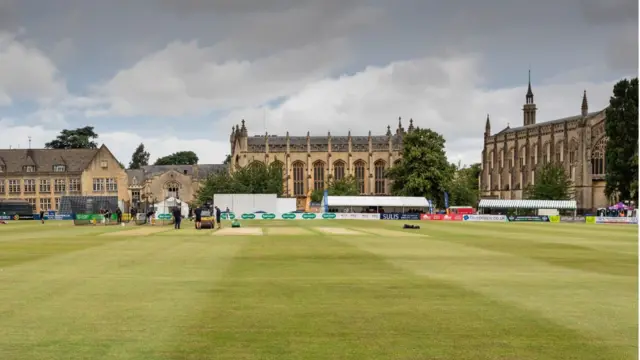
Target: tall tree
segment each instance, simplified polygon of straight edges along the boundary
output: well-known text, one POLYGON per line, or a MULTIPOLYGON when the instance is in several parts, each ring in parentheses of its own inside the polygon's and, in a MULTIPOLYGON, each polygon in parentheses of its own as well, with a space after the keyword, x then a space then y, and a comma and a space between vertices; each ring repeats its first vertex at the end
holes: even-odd
POLYGON ((159 158, 156 160, 154 165, 196 165, 199 159, 196 154, 192 151, 180 151, 164 157, 159 158))
POLYGON ((63 129, 55 139, 45 144, 45 148, 52 149, 95 149, 98 147, 97 142, 91 141, 98 138, 98 134, 94 130, 94 126, 86 126, 86 127, 74 129, 73 130, 63 129))
POLYGON ((273 194, 282 195, 283 189, 283 181, 282 168, 278 163, 274 163, 269 166, 258 163, 254 163, 237 170, 232 175, 225 171, 215 173, 209 176, 199 190, 196 196, 199 202, 202 203, 212 199, 214 194, 238 193, 255 194, 273 194))
POLYGON ((538 200, 569 200, 574 198, 574 190, 572 182, 562 166, 555 163, 547 163, 535 173, 535 180, 533 185, 530 185, 525 188, 525 196, 527 199, 538 200))
MULTIPOLYGON (((328 181, 327 187, 328 195, 333 196, 356 196, 360 195, 359 187, 357 180, 354 176, 349 175, 337 181, 332 179, 328 181)), ((324 190, 314 190, 311 195, 311 200, 314 202, 321 202, 324 195, 324 190)))
POLYGON ((479 190, 478 179, 481 171, 479 162, 468 167, 462 167, 459 163, 455 168, 455 175, 450 187, 449 195, 450 201, 450 205, 455 206, 475 206, 479 199, 479 190))
POLYGON ((146 151, 143 143, 141 143, 136 149, 133 154, 129 165, 129 169, 139 169, 143 166, 148 165, 150 156, 150 153, 146 151))
POLYGON ((440 206, 444 206, 444 193, 451 183, 455 170, 447 160, 445 149, 445 140, 443 136, 429 129, 416 129, 406 134, 403 141, 403 156, 399 164, 390 168, 386 175, 392 182, 391 190, 393 194, 404 196, 424 196, 440 206))
POLYGON ((227 165, 231 163, 231 155, 229 154, 227 154, 223 163, 223 164, 227 165))
POLYGON ((632 187, 638 182, 638 167, 633 165, 634 157, 638 152, 638 77, 630 80, 624 79, 614 85, 613 95, 610 99, 610 105, 606 111, 605 133, 608 139, 606 150, 606 167, 605 176, 606 182, 605 193, 609 198, 616 197, 620 200, 638 200, 631 194, 638 191, 632 187))

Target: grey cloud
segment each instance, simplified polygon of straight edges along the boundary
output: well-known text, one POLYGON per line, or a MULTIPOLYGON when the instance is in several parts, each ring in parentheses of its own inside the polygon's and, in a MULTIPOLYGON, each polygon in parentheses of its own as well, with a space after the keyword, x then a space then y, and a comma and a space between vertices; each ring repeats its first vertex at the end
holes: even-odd
POLYGON ((608 24, 612 23, 617 24, 621 22, 631 22, 638 23, 638 0, 581 0, 581 10, 586 20, 590 23, 596 25, 608 24))

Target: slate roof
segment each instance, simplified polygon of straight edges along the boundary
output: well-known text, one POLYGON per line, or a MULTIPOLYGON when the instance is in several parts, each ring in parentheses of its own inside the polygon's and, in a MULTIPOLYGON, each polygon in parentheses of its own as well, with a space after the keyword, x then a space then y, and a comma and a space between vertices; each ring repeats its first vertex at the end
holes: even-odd
POLYGON ((140 169, 126 170, 129 185, 133 185, 133 179, 136 178, 138 185, 142 185, 144 181, 155 176, 160 175, 169 171, 174 170, 179 173, 194 177, 196 179, 203 179, 213 172, 226 171, 228 165, 220 164, 199 164, 197 165, 152 165, 144 166, 140 169))
POLYGON ((481 199, 478 206, 480 208, 518 209, 576 209, 577 205, 575 200, 515 200, 493 199, 481 199))
MULTIPOLYGON (((310 136, 309 139, 311 145, 324 144, 328 144, 329 141, 328 136, 310 136)), ((286 136, 268 136, 270 146, 271 145, 286 145, 286 136)), ((307 136, 290 136, 289 141, 291 145, 306 145, 307 141, 307 136)), ((261 145, 265 144, 265 136, 261 135, 256 135, 247 139, 249 145, 261 145)), ((387 144, 389 139, 386 135, 377 135, 375 136, 371 136, 373 144, 387 144)), ((348 144, 348 136, 332 136, 331 139, 332 144, 348 144)), ((368 136, 352 136, 352 144, 368 144, 369 138, 368 136)), ((394 143, 401 142, 402 137, 395 134, 392 137, 394 143)))
POLYGON ((85 170, 98 152, 100 149, 0 149, 0 166, 3 166, 6 173, 11 174, 24 173, 24 167, 29 165, 37 167, 34 174, 51 173, 54 165, 66 165, 66 173, 73 172, 81 172, 85 170))
MULTIPOLYGON (((584 117, 581 115, 576 115, 568 117, 553 120, 544 122, 540 122, 532 125, 523 126, 512 128, 508 127, 493 135, 503 134, 506 133, 517 132, 530 129, 547 125, 557 124, 561 124, 566 122, 570 122, 570 121, 582 119, 584 117)), ((588 113, 585 119, 589 119, 598 115, 605 111, 607 109, 594 112, 588 113)))

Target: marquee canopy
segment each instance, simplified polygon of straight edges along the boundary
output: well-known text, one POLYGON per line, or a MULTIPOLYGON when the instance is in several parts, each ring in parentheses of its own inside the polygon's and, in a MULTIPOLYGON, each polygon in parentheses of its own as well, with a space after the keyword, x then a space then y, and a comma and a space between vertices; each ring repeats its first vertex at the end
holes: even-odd
POLYGON ((577 208, 577 204, 575 200, 527 200, 481 199, 478 208, 510 209, 547 209, 570 210, 574 210, 577 208))
POLYGON ((327 202, 328 206, 341 207, 349 206, 370 207, 393 207, 416 208, 427 208, 431 207, 431 202, 423 197, 411 197, 389 196, 328 196, 327 202))

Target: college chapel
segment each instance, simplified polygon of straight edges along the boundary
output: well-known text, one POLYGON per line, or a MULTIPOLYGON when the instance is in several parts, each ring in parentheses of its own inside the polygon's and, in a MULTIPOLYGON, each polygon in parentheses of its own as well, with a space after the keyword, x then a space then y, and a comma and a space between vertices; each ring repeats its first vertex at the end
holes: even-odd
POLYGON ((412 119, 406 132, 400 120, 394 134, 389 125, 385 135, 380 135, 352 136, 350 130, 347 136, 332 136, 330 132, 325 136, 290 136, 288 131, 285 136, 268 135, 270 134, 249 136, 245 122, 232 128, 230 139, 231 149, 231 170, 249 165, 253 163, 267 165, 278 163, 283 170, 285 196, 301 197, 316 189, 324 189, 330 179, 338 180, 350 175, 356 179, 359 185, 361 194, 372 195, 384 195, 390 193, 390 184, 384 177, 385 170, 400 159, 403 135, 414 130, 412 119))
POLYGON ((524 188, 530 184, 535 184, 535 170, 549 162, 561 164, 575 185, 575 199, 579 209, 588 210, 607 206, 608 202, 604 194, 605 182, 605 149, 607 140, 604 129, 605 119, 605 109, 589 113, 586 89, 583 95, 580 114, 574 116, 538 123, 536 117, 537 108, 535 102, 530 80, 523 108, 523 126, 512 128, 508 126, 492 136, 489 116, 487 116, 484 135, 484 148, 482 152, 482 171, 480 181, 481 197, 486 198, 509 199, 522 199, 524 188))

